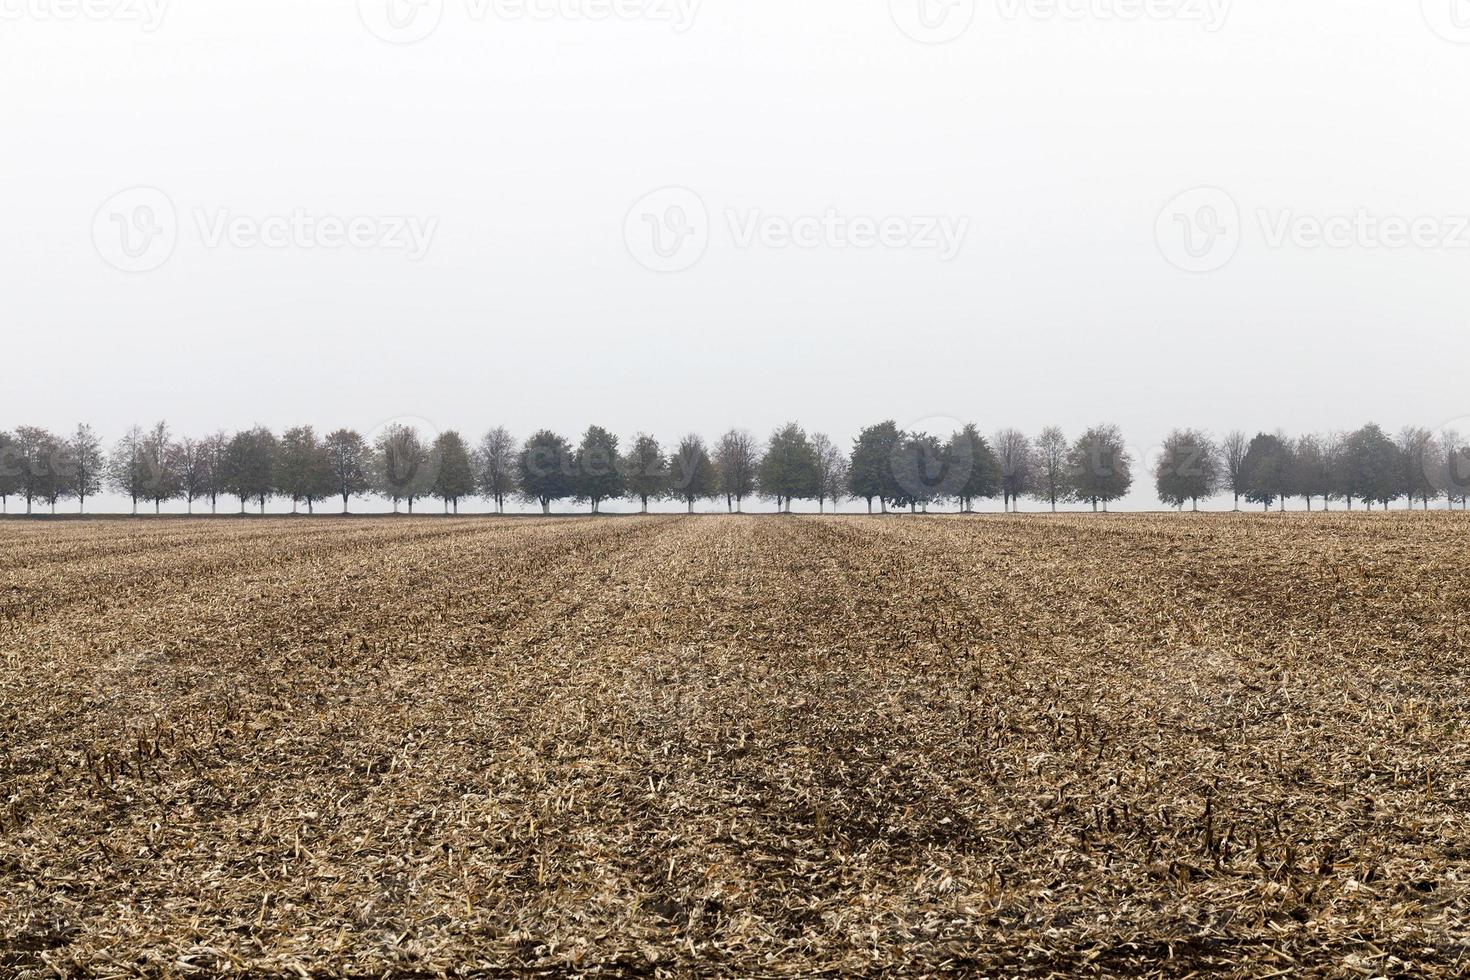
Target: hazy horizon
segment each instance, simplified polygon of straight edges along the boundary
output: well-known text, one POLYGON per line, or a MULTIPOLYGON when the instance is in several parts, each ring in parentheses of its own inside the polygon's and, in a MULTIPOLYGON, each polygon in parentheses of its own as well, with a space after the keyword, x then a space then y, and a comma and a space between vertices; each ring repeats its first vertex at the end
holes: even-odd
MULTIPOLYGON (((1449 1, 1248 5, 1223 0, 742 2, 679 0, 395 0, 205 7, 150 0, 107 0, 85 9, 21 0, 0 10, 0 77, 10 88, 0 123, 13 140, 0 190, 9 230, 0 247, 10 278, 1 302, 13 372, 0 397, 0 429, 33 423, 64 434, 85 420, 107 439, 165 417, 180 435, 263 425, 373 428, 406 417, 474 439, 495 424, 524 437, 543 427, 574 437, 594 422, 626 439, 645 429, 666 440, 742 427, 762 437, 791 418, 844 444, 882 418, 945 435, 950 421, 1026 431, 1116 423, 1140 455, 1174 427, 1300 433, 1379 425, 1470 428, 1463 274, 1470 251, 1470 205, 1452 165, 1470 150, 1470 24, 1449 1)), ((1119 509, 1163 509, 1143 468, 1119 509)))

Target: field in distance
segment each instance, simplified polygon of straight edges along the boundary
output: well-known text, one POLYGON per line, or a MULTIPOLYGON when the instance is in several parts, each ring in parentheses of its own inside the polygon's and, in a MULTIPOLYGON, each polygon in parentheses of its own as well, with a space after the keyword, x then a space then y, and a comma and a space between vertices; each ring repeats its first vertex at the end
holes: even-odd
POLYGON ((992 973, 1457 974, 1470 959, 1469 518, 1442 514, 1002 517, 302 520, 9 523, 0 533, 0 974, 409 973, 505 968, 551 971, 779 974, 974 971, 992 973))

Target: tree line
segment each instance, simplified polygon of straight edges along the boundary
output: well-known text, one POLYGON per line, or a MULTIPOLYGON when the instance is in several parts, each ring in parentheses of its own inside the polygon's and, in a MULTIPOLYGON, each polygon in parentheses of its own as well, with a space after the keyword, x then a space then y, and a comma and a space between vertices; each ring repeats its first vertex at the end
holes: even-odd
MULTIPOLYGON (((266 427, 180 438, 162 421, 146 429, 135 425, 110 447, 85 423, 65 437, 31 425, 0 432, 0 506, 8 512, 10 496, 25 500, 25 511, 73 498, 84 513, 87 499, 109 490, 159 512, 165 502, 183 500, 191 514, 204 503, 216 514, 221 497, 236 499, 241 513, 280 497, 311 514, 324 500, 339 499, 345 514, 355 498, 378 496, 411 513, 418 502, 431 497, 456 514, 461 501, 483 497, 501 514, 512 497, 538 503, 546 514, 559 502, 575 500, 597 514, 608 500, 636 500, 645 513, 654 500, 682 501, 692 514, 697 502, 722 499, 732 513, 754 496, 772 500, 783 513, 797 500, 815 501, 822 512, 846 499, 865 500, 869 514, 952 503, 966 513, 982 500, 1000 500, 1009 512, 1028 498, 1056 510, 1061 503, 1083 503, 1102 510, 1132 490, 1135 461, 1116 425, 1098 425, 1071 439, 1054 426, 1033 437, 1005 428, 986 438, 973 423, 945 437, 901 430, 892 420, 865 428, 847 451, 827 436, 789 422, 761 442, 745 430, 732 429, 711 445, 692 433, 671 446, 641 432, 626 444, 605 428, 591 425, 577 442, 545 429, 521 442, 497 426, 472 445, 456 430, 426 438, 410 425, 390 424, 370 440, 348 428, 321 435, 309 424, 276 434, 266 427)), ((1179 508, 1226 493, 1269 509, 1295 496, 1327 509, 1333 500, 1388 507, 1393 501, 1466 503, 1470 448, 1458 435, 1408 427, 1391 439, 1377 425, 1330 436, 1231 433, 1218 440, 1198 430, 1175 430, 1163 442, 1153 473, 1159 500, 1179 508)))

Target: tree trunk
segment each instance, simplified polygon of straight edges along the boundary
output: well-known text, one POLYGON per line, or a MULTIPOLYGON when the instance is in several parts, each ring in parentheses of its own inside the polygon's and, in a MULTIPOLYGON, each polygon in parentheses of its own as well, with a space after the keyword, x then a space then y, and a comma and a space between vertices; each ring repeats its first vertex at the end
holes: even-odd
POLYGON ((692 497, 687 500, 687 509, 689 514, 694 514, 694 501, 692 497))
POLYGON ((550 501, 543 498, 542 503, 543 511, 543 515, 550 516, 550 501))

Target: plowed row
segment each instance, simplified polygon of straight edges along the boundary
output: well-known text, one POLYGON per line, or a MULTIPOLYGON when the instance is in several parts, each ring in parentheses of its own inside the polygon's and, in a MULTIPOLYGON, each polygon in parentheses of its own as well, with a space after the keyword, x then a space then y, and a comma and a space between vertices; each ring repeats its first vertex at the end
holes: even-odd
POLYGON ((800 975, 975 971, 997 974, 1457 975, 1470 965, 1469 521, 1450 515, 1321 515, 1202 516, 198 521, 0 525, 0 975, 419 975, 482 971, 800 975))

